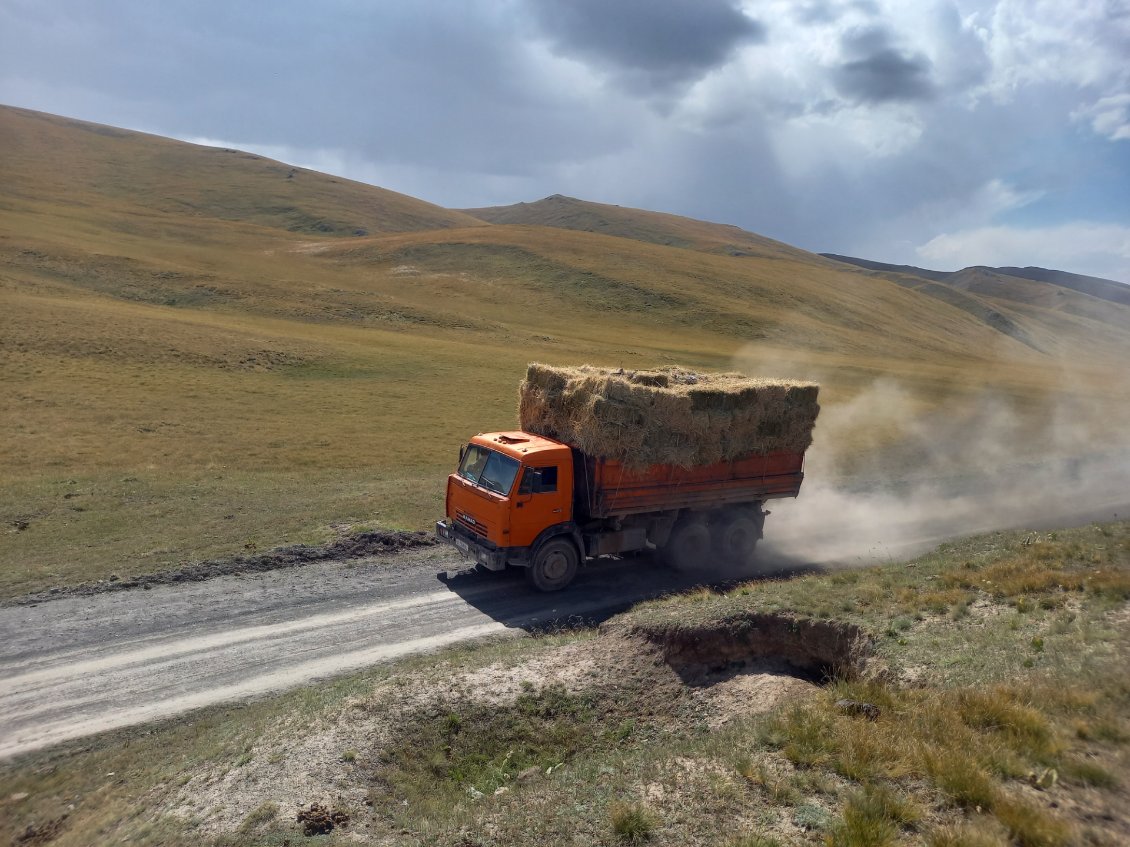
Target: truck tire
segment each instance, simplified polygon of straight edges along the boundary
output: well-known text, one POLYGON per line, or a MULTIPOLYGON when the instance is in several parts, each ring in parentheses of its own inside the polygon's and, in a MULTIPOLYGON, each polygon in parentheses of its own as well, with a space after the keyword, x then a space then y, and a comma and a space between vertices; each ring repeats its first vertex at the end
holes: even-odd
POLYGON ((750 559, 762 534, 761 527, 750 515, 740 514, 730 516, 721 522, 715 533, 715 543, 719 556, 728 563, 742 564, 750 559))
POLYGON ((708 565, 711 552, 711 534, 705 523, 696 520, 678 522, 673 529, 667 543, 661 550, 662 560, 671 567, 680 571, 691 571, 704 569, 708 565))
POLYGON ((555 538, 549 540, 540 546, 526 571, 527 580, 537 589, 544 592, 550 592, 563 589, 573 581, 579 569, 579 556, 575 545, 570 540, 563 538, 555 538))

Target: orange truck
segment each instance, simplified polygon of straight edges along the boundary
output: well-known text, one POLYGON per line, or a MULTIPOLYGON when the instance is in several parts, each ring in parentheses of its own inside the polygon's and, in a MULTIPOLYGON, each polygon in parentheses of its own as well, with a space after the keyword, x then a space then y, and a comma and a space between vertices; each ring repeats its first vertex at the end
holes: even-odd
POLYGON ((803 452, 772 453, 690 468, 662 464, 635 470, 618 461, 593 457, 565 443, 521 431, 478 434, 461 450, 458 470, 447 478, 445 519, 436 522, 436 536, 482 567, 498 571, 510 566, 525 568, 529 581, 542 592, 562 589, 574 579, 581 564, 600 557, 655 548, 667 563, 680 569, 748 559, 762 534, 767 499, 797 496, 803 477, 803 452))

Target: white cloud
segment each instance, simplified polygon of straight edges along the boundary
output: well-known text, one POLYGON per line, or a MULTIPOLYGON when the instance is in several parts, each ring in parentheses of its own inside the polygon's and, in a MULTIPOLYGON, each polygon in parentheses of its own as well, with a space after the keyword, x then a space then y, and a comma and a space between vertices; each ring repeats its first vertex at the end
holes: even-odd
POLYGON ((1124 86, 1128 76, 1126 57, 1130 34, 1130 18, 1123 4, 1106 0, 1000 0, 986 22, 985 34, 993 61, 994 70, 990 86, 997 95, 1006 95, 1019 86, 1046 82, 1098 88, 1105 91, 1124 86))
POLYGON ((990 219, 1000 213, 1029 205, 1042 197, 1045 192, 1038 190, 1023 191, 999 179, 992 179, 973 195, 969 202, 971 215, 975 219, 981 216, 990 219))
POLYGON ((1111 140, 1130 140, 1130 93, 1102 98, 1089 107, 1081 108, 1073 112, 1071 116, 1073 120, 1088 120, 1094 132, 1111 140))
POLYGON ((1057 226, 1026 228, 1002 226, 989 226, 939 235, 916 249, 923 261, 949 269, 975 265, 1002 266, 1043 266, 1130 282, 1130 227, 1081 221, 1057 226))

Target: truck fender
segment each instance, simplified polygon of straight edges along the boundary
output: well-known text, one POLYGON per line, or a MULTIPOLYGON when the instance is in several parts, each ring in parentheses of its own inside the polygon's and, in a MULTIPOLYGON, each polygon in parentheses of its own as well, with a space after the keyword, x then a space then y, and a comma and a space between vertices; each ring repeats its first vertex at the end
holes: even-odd
POLYGON ((576 549, 580 562, 583 563, 586 557, 582 536, 576 524, 570 521, 548 527, 541 532, 530 547, 528 561, 532 561, 536 558, 539 548, 550 539, 566 536, 571 539, 576 549))
POLYGON ((665 545, 680 514, 679 510, 667 513, 659 513, 652 517, 647 524, 647 540, 658 548, 665 545))

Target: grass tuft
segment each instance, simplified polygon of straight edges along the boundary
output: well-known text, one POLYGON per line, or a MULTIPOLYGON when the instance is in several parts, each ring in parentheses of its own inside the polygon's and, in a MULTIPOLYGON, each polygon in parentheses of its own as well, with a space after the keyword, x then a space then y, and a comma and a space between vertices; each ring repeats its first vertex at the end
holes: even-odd
POLYGON ((960 824, 937 828, 929 833, 926 838, 927 847, 1008 847, 1009 841, 1006 832, 994 819, 983 816, 979 816, 960 824))
POLYGON ((1105 789, 1114 789, 1120 785, 1119 779, 1107 769, 1093 761, 1074 757, 1070 757, 1063 760, 1060 765, 1060 769, 1066 780, 1087 786, 1105 789))
POLYGON ((782 843, 777 839, 770 836, 759 834, 751 834, 740 837, 733 841, 729 842, 728 847, 782 847, 782 843))
POLYGON ((746 757, 738 765, 737 770, 739 774, 752 784, 757 785, 765 791, 771 801, 776 805, 792 806, 800 802, 800 795, 792 780, 792 775, 782 773, 762 761, 754 761, 746 757))
POLYGON ((997 796, 997 787, 989 773, 976 762, 971 759, 965 751, 950 749, 938 751, 923 749, 920 754, 927 773, 934 785, 953 803, 968 809, 991 809, 997 796))
POLYGON ((1004 825, 1013 841, 1021 847, 1062 847, 1072 842, 1072 828, 1063 820, 1030 801, 1009 796, 999 798, 993 808, 994 815, 1004 825))
POLYGON ((1015 692, 1003 687, 996 687, 989 690, 965 689, 957 692, 956 703, 960 717, 969 727, 1003 735, 1010 745, 1033 756, 1046 756, 1054 754, 1058 748, 1049 722, 1040 712, 1018 701, 1015 692))
POLYGON ((833 825, 830 835, 831 844, 835 847, 885 847, 895 843, 902 828, 919 820, 921 814, 916 805, 883 786, 869 786, 850 796, 845 804, 841 820, 833 825))
POLYGON ((240 833, 247 834, 255 832, 273 821, 278 817, 279 809, 278 805, 272 801, 265 801, 250 812, 244 819, 239 828, 240 833))
POLYGON ((615 835, 623 841, 632 842, 644 841, 650 838, 655 828, 655 824, 651 814, 645 806, 637 802, 625 802, 615 801, 609 807, 609 817, 612 830, 615 835))

